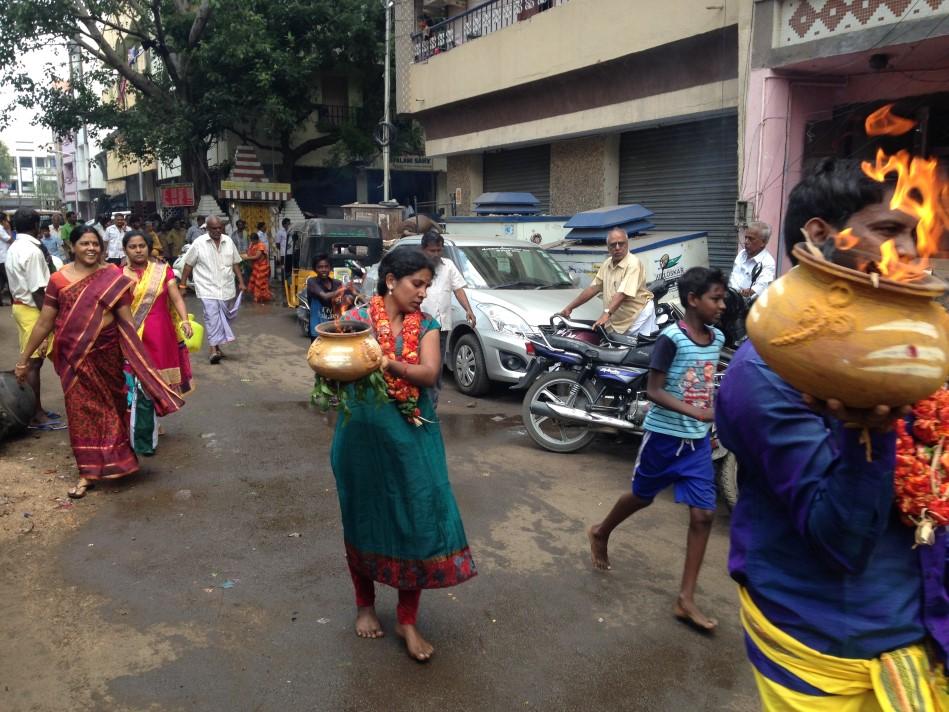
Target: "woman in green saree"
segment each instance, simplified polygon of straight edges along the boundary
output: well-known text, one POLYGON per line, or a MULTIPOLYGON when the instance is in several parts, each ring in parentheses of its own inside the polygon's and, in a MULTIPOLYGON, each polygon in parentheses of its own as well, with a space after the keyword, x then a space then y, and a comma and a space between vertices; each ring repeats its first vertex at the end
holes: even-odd
POLYGON ((441 369, 438 322, 419 310, 435 271, 422 250, 406 248, 391 251, 380 263, 377 292, 367 307, 349 311, 343 318, 368 322, 388 359, 385 374, 391 401, 372 397, 351 403, 351 417, 338 419, 331 454, 341 509, 347 560, 355 589, 357 610, 356 633, 363 638, 378 638, 384 634, 374 606, 374 581, 399 589, 396 633, 403 638, 411 658, 424 663, 435 650, 419 633, 416 622, 421 589, 453 586, 477 575, 449 481, 443 441, 427 389, 433 386, 441 369))

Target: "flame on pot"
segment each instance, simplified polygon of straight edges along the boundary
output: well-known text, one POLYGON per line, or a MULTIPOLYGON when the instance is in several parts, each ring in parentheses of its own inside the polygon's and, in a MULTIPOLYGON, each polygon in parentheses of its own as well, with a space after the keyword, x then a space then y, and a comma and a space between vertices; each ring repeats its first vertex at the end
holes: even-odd
POLYGON ((889 104, 882 107, 868 116, 865 122, 866 132, 868 136, 888 135, 901 135, 906 133, 916 126, 916 122, 910 119, 892 114, 893 104, 889 104))
MULTIPOLYGON (((913 281, 925 277, 930 258, 937 252, 940 238, 949 225, 949 217, 943 197, 949 194, 949 187, 940 175, 938 161, 912 155, 904 149, 888 156, 882 149, 878 149, 874 162, 865 161, 860 165, 867 176, 879 182, 884 182, 889 174, 896 173, 897 179, 893 195, 890 202, 890 208, 901 211, 917 219, 916 236, 917 257, 912 259, 903 258, 898 254, 894 240, 888 240, 881 245, 881 258, 877 263, 880 272, 888 278, 901 281, 913 281)), ((905 134, 916 125, 915 121, 894 115, 891 104, 883 107, 866 118, 865 127, 868 136, 905 134)), ((853 237, 852 247, 858 242, 853 237)))
POLYGON ((859 244, 859 238, 854 236, 851 228, 846 228, 834 236, 835 244, 836 248, 843 251, 851 250, 859 244))

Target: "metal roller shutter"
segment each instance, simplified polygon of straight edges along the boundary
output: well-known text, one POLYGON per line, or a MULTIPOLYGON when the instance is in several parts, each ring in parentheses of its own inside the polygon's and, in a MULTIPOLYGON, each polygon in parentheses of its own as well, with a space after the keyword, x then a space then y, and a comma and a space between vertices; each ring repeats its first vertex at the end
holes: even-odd
POLYGON ((550 205, 550 146, 549 144, 517 149, 486 153, 483 156, 483 179, 485 192, 530 192, 539 200, 542 212, 549 213, 550 205))
POLYGON ((709 258, 711 266, 726 269, 732 266, 738 247, 734 223, 735 203, 737 199, 737 116, 732 115, 717 118, 625 133, 621 136, 619 200, 621 204, 638 203, 656 212, 651 219, 660 230, 705 230, 709 236, 709 258))

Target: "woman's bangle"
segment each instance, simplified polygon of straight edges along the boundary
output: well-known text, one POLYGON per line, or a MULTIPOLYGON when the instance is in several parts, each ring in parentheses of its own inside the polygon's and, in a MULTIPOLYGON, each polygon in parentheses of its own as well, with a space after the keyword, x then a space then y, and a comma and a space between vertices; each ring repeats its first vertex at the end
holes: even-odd
POLYGON ((17 362, 15 366, 17 368, 26 368, 28 365, 28 363, 22 362, 17 362))

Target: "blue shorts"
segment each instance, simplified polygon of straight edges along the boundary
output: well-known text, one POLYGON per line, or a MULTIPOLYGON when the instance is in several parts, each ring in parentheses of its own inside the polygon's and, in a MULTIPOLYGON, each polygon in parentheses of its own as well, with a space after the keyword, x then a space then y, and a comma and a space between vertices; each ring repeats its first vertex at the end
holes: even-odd
POLYGON ((706 510, 715 510, 716 492, 710 435, 702 439, 689 440, 661 433, 647 431, 644 436, 634 469, 631 492, 641 499, 651 501, 657 494, 670 485, 675 485, 675 502, 706 510))

